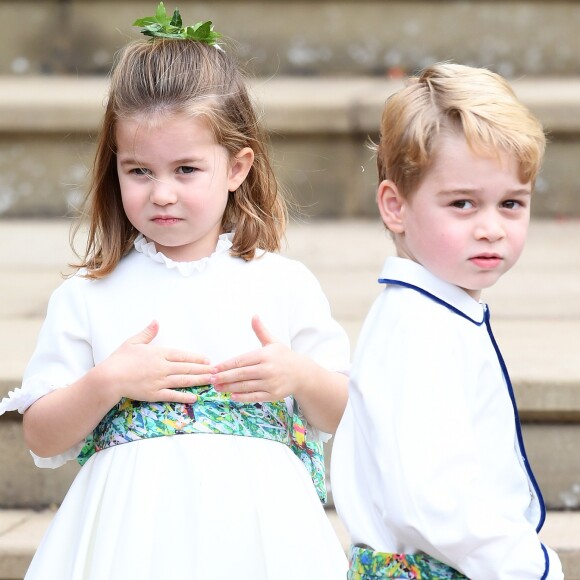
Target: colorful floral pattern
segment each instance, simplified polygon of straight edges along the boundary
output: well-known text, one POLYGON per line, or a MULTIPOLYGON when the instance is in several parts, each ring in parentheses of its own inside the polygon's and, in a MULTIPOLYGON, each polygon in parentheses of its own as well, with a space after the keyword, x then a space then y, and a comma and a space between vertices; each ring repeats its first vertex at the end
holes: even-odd
POLYGON ((426 554, 396 554, 380 552, 358 546, 352 546, 350 566, 347 576, 347 580, 379 580, 395 578, 413 580, 455 580, 466 579, 465 576, 445 564, 426 554))
POLYGON ((199 398, 195 404, 137 401, 125 398, 112 408, 87 438, 77 460, 82 465, 96 452, 113 446, 147 438, 185 434, 206 433, 235 435, 264 438, 288 445, 303 463, 309 472, 321 501, 326 502, 325 468, 322 442, 309 436, 309 428, 295 401, 293 416, 289 412, 285 401, 246 404, 232 401, 229 395, 217 392, 211 384, 201 387, 193 387, 183 390, 195 393, 199 398))

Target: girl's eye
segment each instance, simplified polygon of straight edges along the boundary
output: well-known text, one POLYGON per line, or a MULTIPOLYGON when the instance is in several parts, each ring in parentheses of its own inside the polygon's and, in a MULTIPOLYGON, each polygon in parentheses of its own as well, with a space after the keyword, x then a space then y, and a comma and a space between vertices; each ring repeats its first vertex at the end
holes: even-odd
POLYGON ((130 173, 132 173, 135 175, 141 176, 146 175, 150 175, 150 170, 143 168, 135 168, 131 170, 130 173))
POLYGON ((178 173, 186 174, 190 174, 196 171, 197 170, 193 167, 189 166, 180 166, 178 169, 178 173))
POLYGON ((474 205, 471 201, 467 200, 457 200, 451 203, 451 205, 459 209, 471 209, 475 206, 474 205))

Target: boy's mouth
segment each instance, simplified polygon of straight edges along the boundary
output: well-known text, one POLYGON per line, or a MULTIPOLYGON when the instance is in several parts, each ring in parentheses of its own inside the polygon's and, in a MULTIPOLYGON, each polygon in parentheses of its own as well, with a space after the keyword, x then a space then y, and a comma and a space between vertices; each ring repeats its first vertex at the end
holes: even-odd
POLYGON ((481 268, 488 269, 492 269, 498 266, 502 262, 502 258, 496 254, 482 254, 470 258, 470 261, 477 266, 481 268))

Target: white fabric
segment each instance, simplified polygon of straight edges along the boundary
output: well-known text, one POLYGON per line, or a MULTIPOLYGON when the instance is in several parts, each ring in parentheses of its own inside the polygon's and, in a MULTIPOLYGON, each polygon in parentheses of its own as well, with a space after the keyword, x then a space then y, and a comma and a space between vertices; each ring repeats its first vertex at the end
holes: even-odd
POLYGON ((246 580, 345 580, 347 565, 346 558, 303 465, 288 447, 275 442, 238 436, 196 434, 151 439, 122 445, 99 452, 83 466, 55 517, 27 574, 26 580, 163 580, 176 578, 207 580, 235 579, 246 580))
MULTIPOLYGON (((412 288, 388 284, 374 304, 364 324, 351 371, 349 402, 333 444, 331 481, 336 509, 349 531, 352 543, 364 543, 381 552, 410 553, 425 552, 458 570, 473 580, 544 579, 545 555, 535 529, 543 519, 543 506, 525 468, 518 442, 515 416, 506 382, 484 321, 485 307, 462 290, 438 279, 417 263, 399 258, 388 258, 380 278, 395 280, 421 288, 454 308, 457 312, 412 288)), ((549 549, 549 579, 563 578, 557 555, 549 549)))
MULTIPOLYGON (((195 434, 152 439, 120 445, 95 454, 81 469, 36 554, 26 580, 73 580, 130 578, 153 579, 174 577, 255 580, 344 578, 347 560, 321 505, 307 471, 290 449, 280 443, 236 436, 195 434)), ((112 353, 121 343, 156 319, 161 327, 154 343, 202 353, 215 364, 261 346, 251 327, 251 316, 257 313, 274 337, 329 369, 349 372, 349 347, 346 333, 332 318, 327 300, 315 278, 302 264, 268 252, 249 262, 230 256, 231 235, 221 236, 214 254, 198 263, 179 264, 154 251, 154 246, 141 238, 109 277, 95 282, 78 276, 68 279, 52 294, 35 351, 25 373, 23 385, 0 403, 0 414, 8 410, 23 411, 43 394, 70 384, 112 353)), ((82 442, 57 458, 34 458, 40 466, 57 467, 77 455, 82 442)))

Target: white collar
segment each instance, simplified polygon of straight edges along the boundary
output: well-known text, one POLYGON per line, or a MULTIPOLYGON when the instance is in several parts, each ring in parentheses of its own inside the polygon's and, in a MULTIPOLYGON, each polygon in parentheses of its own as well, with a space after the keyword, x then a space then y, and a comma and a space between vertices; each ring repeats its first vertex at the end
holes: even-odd
POLYGON ((175 261, 160 252, 158 252, 154 243, 149 241, 140 233, 134 241, 134 246, 137 251, 156 262, 163 264, 169 269, 176 269, 184 276, 190 276, 197 272, 202 272, 214 257, 227 253, 233 244, 233 232, 220 235, 217 242, 215 251, 209 256, 194 261, 186 262, 175 261))
POLYGON ((437 277, 421 265, 409 259, 397 257, 388 257, 384 265, 379 279, 379 283, 394 284, 399 284, 416 290, 436 301, 442 303, 452 310, 456 311, 479 325, 483 323, 487 306, 475 300, 464 290, 453 284, 444 281, 437 277))

